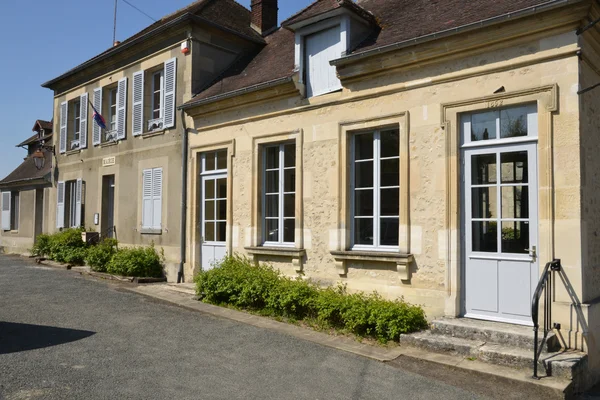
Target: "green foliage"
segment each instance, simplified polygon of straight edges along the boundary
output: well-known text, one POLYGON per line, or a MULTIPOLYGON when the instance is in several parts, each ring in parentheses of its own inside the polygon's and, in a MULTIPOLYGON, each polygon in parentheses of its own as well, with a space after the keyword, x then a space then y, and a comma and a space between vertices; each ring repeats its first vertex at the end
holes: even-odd
POLYGON ((43 256, 55 261, 60 262, 77 265, 83 265, 86 256, 88 245, 82 240, 81 235, 83 229, 74 228, 64 230, 60 232, 50 235, 43 234, 38 236, 35 244, 31 251, 32 255, 37 256, 43 256))
POLYGON ((108 263, 110 262, 117 251, 117 245, 118 243, 116 239, 106 238, 96 245, 88 248, 85 260, 88 266, 93 270, 99 272, 106 272, 108 263))
POLYGON ((344 286, 322 289, 312 282, 284 277, 281 273, 266 265, 255 266, 246 258, 230 255, 212 270, 201 272, 195 277, 198 296, 207 303, 232 306, 279 318, 283 317, 293 320, 311 319, 321 328, 334 328, 351 332, 359 336, 372 336, 383 342, 399 339, 400 334, 412 332, 427 328, 426 314, 420 307, 408 304, 401 299, 392 301, 384 299, 376 293, 369 295, 362 293, 348 294, 344 286))
POLYGON ((162 264, 164 257, 162 249, 160 254, 156 251, 153 245, 144 247, 122 248, 118 249, 106 266, 106 271, 112 274, 136 277, 153 277, 158 278, 163 276, 163 271, 162 264))
POLYGON ((36 242, 30 252, 31 252, 32 256, 39 257, 47 256, 50 248, 51 236, 47 234, 41 234, 36 237, 36 242))

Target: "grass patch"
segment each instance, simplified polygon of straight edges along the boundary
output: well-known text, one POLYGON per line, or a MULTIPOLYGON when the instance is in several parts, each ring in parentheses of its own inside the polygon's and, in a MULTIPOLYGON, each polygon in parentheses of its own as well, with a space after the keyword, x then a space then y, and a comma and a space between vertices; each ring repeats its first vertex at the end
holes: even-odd
POLYGON ((399 340, 400 334, 414 332, 427 328, 427 320, 422 308, 405 302, 401 299, 395 300, 386 300, 376 293, 370 294, 361 293, 349 294, 344 286, 322 289, 312 282, 284 277, 280 272, 267 265, 256 266, 248 259, 237 256, 228 256, 214 269, 199 273, 195 278, 197 294, 202 301, 213 304, 228 306, 275 318, 281 318, 287 321, 300 321, 317 329, 325 331, 333 329, 350 333, 359 337, 372 337, 382 343, 399 340))

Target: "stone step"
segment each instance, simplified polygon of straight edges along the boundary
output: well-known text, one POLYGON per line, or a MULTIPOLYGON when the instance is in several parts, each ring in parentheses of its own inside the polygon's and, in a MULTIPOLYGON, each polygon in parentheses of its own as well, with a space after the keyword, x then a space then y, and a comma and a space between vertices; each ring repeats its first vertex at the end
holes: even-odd
MULTIPOLYGON (((493 343, 487 343, 482 340, 445 336, 429 331, 406 335, 402 335, 400 339, 401 345, 415 347, 436 353, 458 355, 471 360, 477 360, 491 364, 505 366, 517 369, 532 369, 533 359, 533 353, 532 349, 526 349, 493 343)), ((587 354, 575 351, 560 351, 556 352, 543 352, 540 357, 539 364, 539 376, 547 375, 563 379, 573 380, 583 369, 587 360, 587 354)))
MULTIPOLYGON (((532 327, 463 318, 445 318, 433 321, 431 325, 431 331, 435 334, 459 338, 476 340, 529 350, 533 350, 534 340, 534 333, 532 327)), ((548 352, 554 352, 559 351, 561 347, 557 336, 552 332, 550 332, 546 341, 544 350, 548 352)), ((539 332, 539 341, 544 333, 539 332)))

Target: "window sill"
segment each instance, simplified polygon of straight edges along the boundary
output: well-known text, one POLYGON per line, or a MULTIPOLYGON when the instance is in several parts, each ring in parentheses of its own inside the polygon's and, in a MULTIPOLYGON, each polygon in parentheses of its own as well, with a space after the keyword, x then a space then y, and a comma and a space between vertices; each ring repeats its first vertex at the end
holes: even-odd
POLYGON ((105 142, 101 143, 100 146, 102 148, 114 146, 118 145, 118 141, 116 139, 115 141, 105 142))
POLYGON ((142 228, 139 232, 143 235, 162 235, 162 229, 155 229, 147 228, 142 228))
POLYGON ((366 251, 330 251, 335 260, 339 275, 345 276, 348 272, 347 263, 349 261, 380 262, 395 263, 401 280, 406 282, 410 282, 410 265, 414 260, 414 256, 409 254, 394 252, 366 251))
POLYGON ((80 154, 82 150, 83 149, 75 149, 73 150, 66 151, 65 153, 62 153, 67 156, 76 154, 80 154))
POLYGON ((305 249, 301 249, 293 247, 264 247, 245 247, 245 251, 254 257, 255 262, 259 262, 258 261, 259 256, 268 256, 287 257, 292 258, 292 264, 294 265, 296 272, 302 272, 303 259, 306 254, 305 249))
POLYGON ((160 129, 160 130, 145 132, 146 133, 142 133, 141 137, 144 139, 153 137, 158 136, 164 135, 166 131, 166 129, 160 129))

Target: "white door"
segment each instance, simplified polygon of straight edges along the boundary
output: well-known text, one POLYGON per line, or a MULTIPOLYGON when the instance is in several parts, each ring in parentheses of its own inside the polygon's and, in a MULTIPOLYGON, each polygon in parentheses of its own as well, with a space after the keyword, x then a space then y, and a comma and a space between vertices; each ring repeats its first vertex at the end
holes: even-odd
POLYGON ((214 174, 212 175, 202 176, 202 200, 201 255, 202 269, 206 271, 213 268, 215 264, 226 256, 227 193, 227 174, 214 174))
POLYGON ((489 110, 461 116, 462 130, 463 223, 464 303, 466 317, 521 324, 531 325, 531 301, 539 275, 538 211, 537 126, 537 108, 535 104, 489 110))

